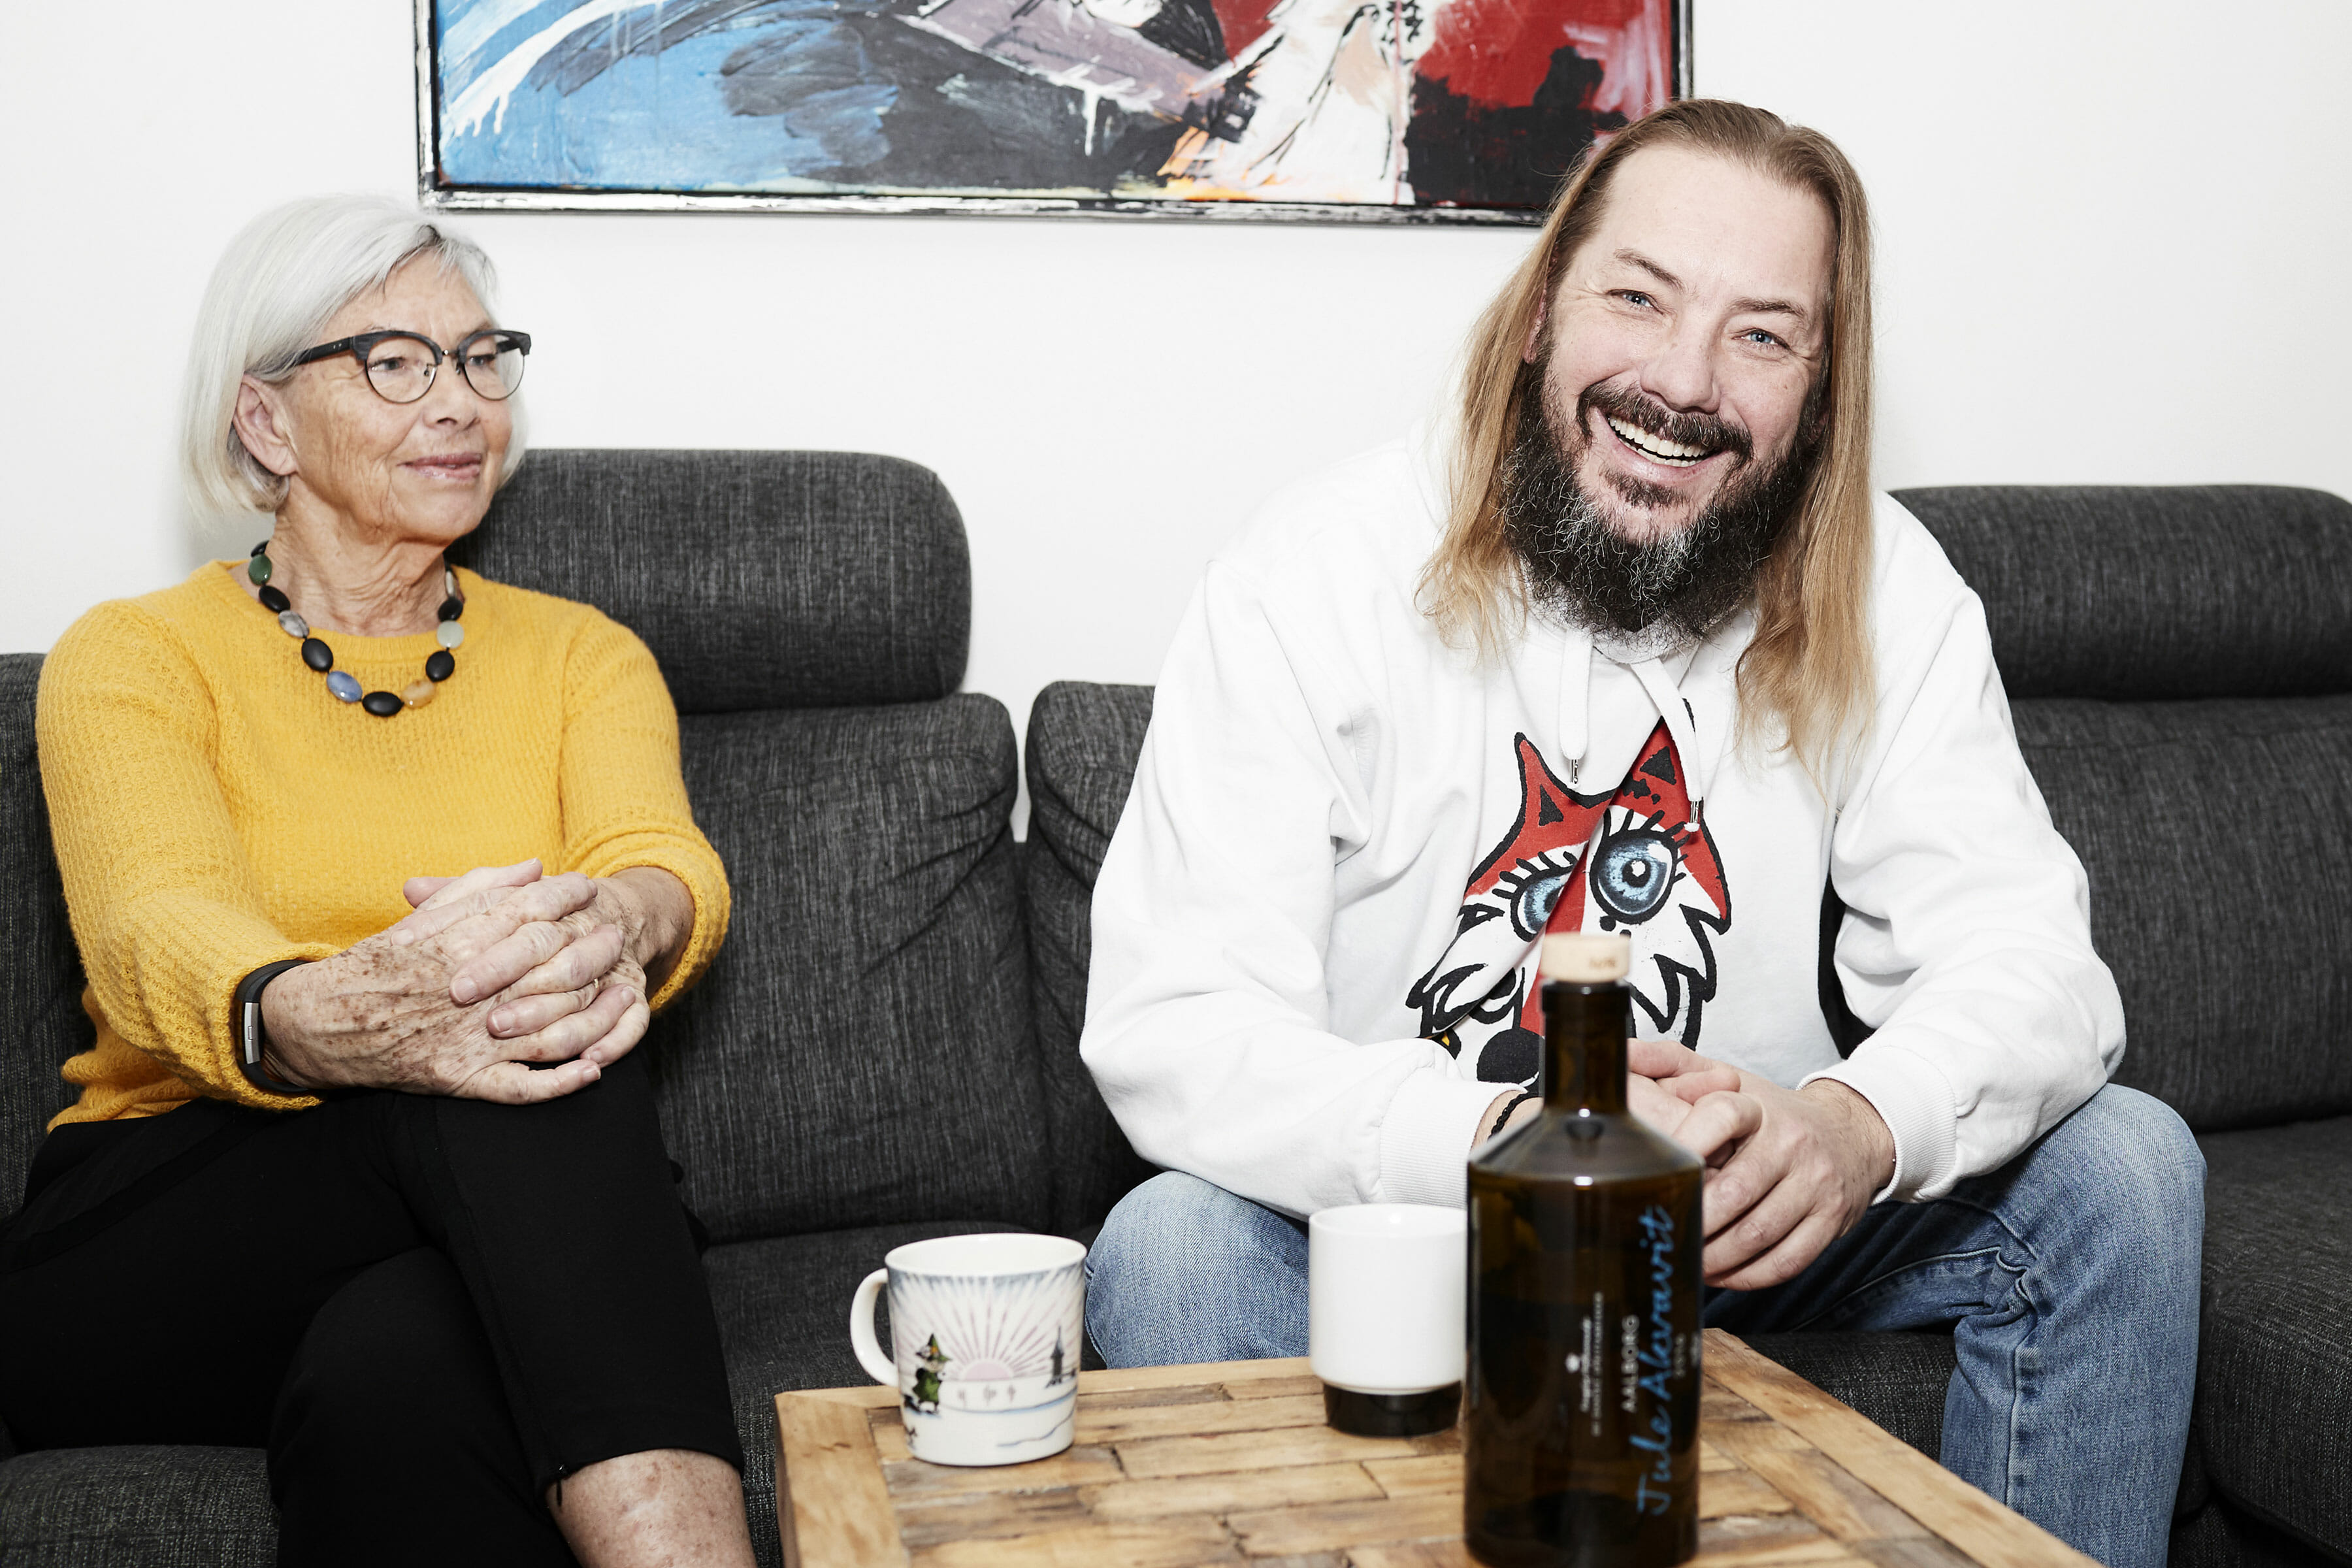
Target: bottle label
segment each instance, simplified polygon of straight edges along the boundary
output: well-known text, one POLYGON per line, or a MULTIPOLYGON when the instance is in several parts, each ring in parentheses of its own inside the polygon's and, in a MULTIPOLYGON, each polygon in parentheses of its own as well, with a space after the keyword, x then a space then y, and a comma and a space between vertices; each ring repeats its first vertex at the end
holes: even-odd
POLYGON ((1634 1317, 1626 1317, 1629 1361, 1626 1370, 1626 1413, 1633 1417, 1628 1441, 1651 1461, 1637 1476, 1636 1504, 1643 1513, 1663 1514, 1673 1506, 1675 1425, 1669 1383, 1682 1380, 1684 1355, 1674 1321, 1676 1228, 1673 1215, 1664 1205, 1652 1204, 1638 1219, 1649 1262, 1649 1310, 1646 1323, 1637 1330, 1634 1317), (1648 1410, 1637 1409, 1637 1394, 1648 1410))

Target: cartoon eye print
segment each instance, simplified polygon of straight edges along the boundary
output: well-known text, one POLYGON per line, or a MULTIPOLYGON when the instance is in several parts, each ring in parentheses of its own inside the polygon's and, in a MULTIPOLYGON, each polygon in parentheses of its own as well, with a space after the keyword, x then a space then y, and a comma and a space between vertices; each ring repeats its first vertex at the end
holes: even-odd
POLYGON ((1608 914, 1628 924, 1645 921, 1663 906, 1679 870, 1681 857, 1673 836, 1647 824, 1615 828, 1606 833, 1593 852, 1591 881, 1595 898, 1608 914))
POLYGON ((1547 853, 1515 868, 1495 890, 1507 900, 1513 924, 1523 938, 1531 940, 1543 931, 1576 869, 1577 850, 1570 849, 1547 853))

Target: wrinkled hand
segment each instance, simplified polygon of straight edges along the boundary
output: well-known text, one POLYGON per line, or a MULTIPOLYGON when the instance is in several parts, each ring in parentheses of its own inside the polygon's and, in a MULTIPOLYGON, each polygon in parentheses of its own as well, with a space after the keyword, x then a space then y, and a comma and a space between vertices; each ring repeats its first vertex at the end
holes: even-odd
POLYGON ((263 1008, 274 1073, 307 1088, 362 1087, 521 1103, 554 1099, 597 1081, 604 1065, 626 1050, 628 1014, 643 1008, 638 987, 627 983, 610 984, 545 1029, 501 1037, 491 1033, 499 1005, 460 1007, 447 996, 451 963, 436 938, 396 947, 381 932, 332 957, 285 973, 264 992, 263 1008))
POLYGON ((602 879, 572 873, 545 879, 535 860, 511 867, 478 868, 461 878, 412 878, 403 892, 417 911, 393 928, 396 942, 416 941, 446 931, 465 957, 452 978, 452 999, 463 1005, 502 989, 526 995, 550 988, 530 977, 586 928, 599 923, 621 933, 625 962, 635 964, 641 988, 649 978, 656 985, 680 955, 691 932, 695 910, 691 897, 676 876, 655 868, 631 868, 602 879))
POLYGON ((451 963, 449 999, 463 1007, 488 998, 488 1031, 495 1039, 553 1041, 599 1068, 621 1058, 641 1039, 651 1020, 643 952, 653 925, 635 893, 614 879, 593 879, 573 873, 544 878, 536 859, 509 867, 479 868, 456 879, 410 878, 403 891, 417 910, 384 933, 396 947, 436 941, 451 963), (597 998, 617 987, 634 994, 617 1016, 596 1010, 597 998))
POLYGON ((542 878, 535 860, 437 882, 424 892, 419 912, 336 956, 282 975, 263 995, 274 1070, 309 1087, 370 1087, 520 1103, 553 1098, 590 1084, 641 1038, 648 1020, 646 979, 623 931, 594 914, 597 884, 583 877, 542 878), (530 1064, 562 1064, 539 1071, 530 1064))

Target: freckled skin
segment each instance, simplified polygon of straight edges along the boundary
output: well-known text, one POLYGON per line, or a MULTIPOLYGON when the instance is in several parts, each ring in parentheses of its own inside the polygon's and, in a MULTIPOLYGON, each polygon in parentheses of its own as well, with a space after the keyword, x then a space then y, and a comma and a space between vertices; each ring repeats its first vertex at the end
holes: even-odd
POLYGON ((299 1016, 282 1035, 272 1032, 272 1054, 302 1082, 321 1086, 363 1086, 442 1095, 466 1094, 478 1077, 518 1058, 517 1041, 491 1033, 500 1007, 530 1007, 550 1014, 548 1025, 530 1036, 520 1059, 536 1063, 563 1062, 608 1035, 637 998, 650 993, 643 970, 626 952, 624 933, 588 910, 524 926, 514 900, 490 913, 412 944, 395 945, 389 931, 362 941, 331 961, 333 984, 287 996, 299 1016), (543 971, 534 965, 530 993, 510 988, 468 1007, 450 1001, 448 976, 502 940, 518 934, 545 954, 543 971))
MULTIPOLYGON (((1618 172, 1599 225, 1570 263, 1546 311, 1544 371, 1549 407, 1571 412, 1588 387, 1631 387, 1665 411, 1705 413, 1746 431, 1754 447, 1748 459, 1726 451, 1686 468, 1659 463, 1620 441, 1595 410, 1577 430, 1559 432, 1580 483, 1622 538, 1643 542, 1686 529, 1745 465, 1767 468, 1788 454, 1798 434, 1808 393, 1825 363, 1835 233, 1821 199, 1731 160, 1664 145, 1636 153, 1618 172), (1622 480, 1668 493, 1666 505, 1647 507, 1627 500, 1622 480), (1747 307, 1771 300, 1795 306, 1803 315, 1747 307), (1628 255, 1654 263, 1671 281, 1628 255)), ((1531 339, 1526 355, 1534 363, 1540 343, 1531 339)))
POLYGON ((650 1021, 646 1000, 684 949, 694 919, 690 897, 672 874, 653 868, 628 868, 607 879, 541 875, 536 861, 515 868, 478 869, 450 884, 420 879, 409 889, 425 906, 394 926, 322 961, 287 973, 264 992, 262 1005, 271 1076, 305 1085, 373 1087, 524 1103, 583 1088, 635 1045, 650 1021))

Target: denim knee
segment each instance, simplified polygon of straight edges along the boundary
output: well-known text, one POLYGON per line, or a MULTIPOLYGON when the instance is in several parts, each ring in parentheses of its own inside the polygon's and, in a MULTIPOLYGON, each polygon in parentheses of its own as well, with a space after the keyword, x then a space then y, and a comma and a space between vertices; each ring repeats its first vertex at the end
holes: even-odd
POLYGON ((2084 1262, 2097 1260, 2130 1269, 2147 1289, 2195 1294, 2203 1232, 2204 1159, 2193 1136, 2175 1110, 2146 1093, 2112 1084, 2105 1087, 2046 1136, 2031 1161, 2046 1194, 2038 1205, 2042 1239, 2084 1262))
POLYGON ((2205 1164, 2201 1150, 2183 1121, 2168 1104, 2140 1091, 2111 1083, 2101 1089, 2053 1134, 2053 1142, 2064 1134, 2063 1152, 2073 1182, 2095 1184, 2116 1218, 2131 1217, 2160 1226, 2184 1226, 2201 1236, 2205 1164))
POLYGON ((1192 1175, 1171 1172, 1156 1176, 1128 1194, 1108 1216, 1087 1262, 1088 1330, 1100 1354, 1113 1366, 1231 1360, 1305 1353, 1306 1240, 1303 1226, 1192 1175))
POLYGON ((1127 1193, 1108 1216, 1086 1265, 1091 1289, 1104 1284, 1114 1289, 1122 1279, 1178 1268, 1190 1274, 1256 1255, 1264 1249, 1266 1226, 1289 1226, 1287 1220, 1211 1183, 1184 1173, 1162 1172, 1127 1193))

